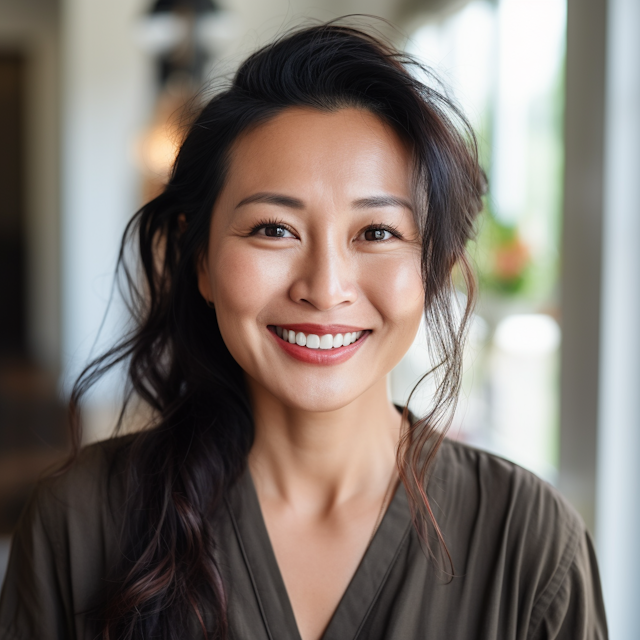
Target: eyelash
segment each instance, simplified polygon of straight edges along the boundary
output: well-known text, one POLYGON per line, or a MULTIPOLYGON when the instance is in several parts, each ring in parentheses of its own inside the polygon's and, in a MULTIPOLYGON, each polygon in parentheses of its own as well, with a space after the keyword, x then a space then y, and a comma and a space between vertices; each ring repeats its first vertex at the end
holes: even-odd
MULTIPOLYGON (((271 227, 281 227, 295 235, 292 229, 285 223, 280 220, 271 218, 258 221, 251 229, 248 234, 250 236, 255 235, 260 229, 271 227)), ((371 223, 370 225, 360 231, 359 235, 369 231, 381 230, 386 231, 393 235, 396 238, 401 239, 404 237, 394 225, 384 224, 379 224, 371 223)), ((380 240, 368 241, 371 242, 386 242, 390 239, 380 240)))
MULTIPOLYGON (((395 226, 387 224, 378 224, 370 223, 372 224, 361 231, 359 235, 368 231, 382 230, 388 232, 396 238, 401 239, 404 237, 399 230, 395 226)), ((389 238, 385 240, 375 240, 370 242, 386 242, 391 239, 389 238)))
POLYGON ((273 227, 281 227, 293 234, 293 230, 286 224, 283 221, 275 219, 263 219, 256 223, 251 229, 248 235, 251 236, 256 234, 260 230, 264 228, 273 227))

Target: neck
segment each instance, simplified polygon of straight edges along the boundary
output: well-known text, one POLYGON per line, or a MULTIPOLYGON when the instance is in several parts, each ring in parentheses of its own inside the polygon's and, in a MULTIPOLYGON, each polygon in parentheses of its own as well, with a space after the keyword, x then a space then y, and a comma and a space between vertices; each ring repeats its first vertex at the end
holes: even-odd
POLYGON ((395 468, 395 454, 401 426, 401 417, 387 397, 386 378, 382 380, 346 407, 326 412, 312 412, 285 406, 263 388, 249 382, 253 402, 255 426, 255 440, 249 458, 249 467, 259 494, 273 500, 283 501, 306 511, 312 510, 323 511, 348 501, 359 494, 378 493, 386 488, 395 468))

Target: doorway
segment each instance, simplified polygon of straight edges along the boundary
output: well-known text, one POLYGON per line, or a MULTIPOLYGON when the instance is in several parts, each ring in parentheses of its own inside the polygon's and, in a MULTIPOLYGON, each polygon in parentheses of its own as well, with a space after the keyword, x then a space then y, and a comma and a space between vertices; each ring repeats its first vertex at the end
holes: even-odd
POLYGON ((1 360, 26 358, 26 292, 24 200, 24 110, 25 61, 22 55, 15 53, 0 53, 0 309, 0 356, 1 360))

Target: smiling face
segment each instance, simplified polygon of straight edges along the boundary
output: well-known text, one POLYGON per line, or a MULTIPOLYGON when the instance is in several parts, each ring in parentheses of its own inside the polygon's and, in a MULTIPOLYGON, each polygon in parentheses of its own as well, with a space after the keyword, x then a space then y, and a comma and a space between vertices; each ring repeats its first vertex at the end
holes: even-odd
POLYGON ((331 411, 347 405, 382 381, 410 346, 420 322, 425 297, 420 272, 420 240, 412 212, 412 153, 389 126, 367 111, 349 108, 330 113, 293 107, 242 136, 233 148, 227 180, 214 207, 207 253, 200 264, 198 282, 201 294, 214 304, 221 334, 229 351, 246 373, 250 389, 258 386, 289 407, 312 411, 331 411))

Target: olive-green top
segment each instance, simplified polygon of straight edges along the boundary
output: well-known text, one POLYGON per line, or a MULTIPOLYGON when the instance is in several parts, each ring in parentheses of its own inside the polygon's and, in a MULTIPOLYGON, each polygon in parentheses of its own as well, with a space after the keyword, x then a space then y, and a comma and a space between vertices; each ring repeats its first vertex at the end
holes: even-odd
MULTIPOLYGON (((322 640, 413 640, 523 640, 528 639, 599 640, 608 637, 596 562, 590 538, 577 514, 553 488, 522 468, 489 454, 452 441, 444 441, 429 486, 430 500, 454 563, 455 578, 448 580, 425 554, 411 522, 406 494, 401 484, 325 632, 322 640)), ((116 439, 85 448, 76 466, 59 479, 42 481, 26 508, 14 537, 8 569, 0 603, 0 637, 4 640, 94 639, 97 635, 83 612, 95 603, 109 569, 119 558, 119 516, 123 504, 122 439, 116 439)), ((292 609, 268 536, 250 474, 246 473, 231 492, 216 527, 220 561, 228 597, 228 613, 231 640, 300 640, 292 609)), ((199 637, 196 624, 192 636, 199 637)))

